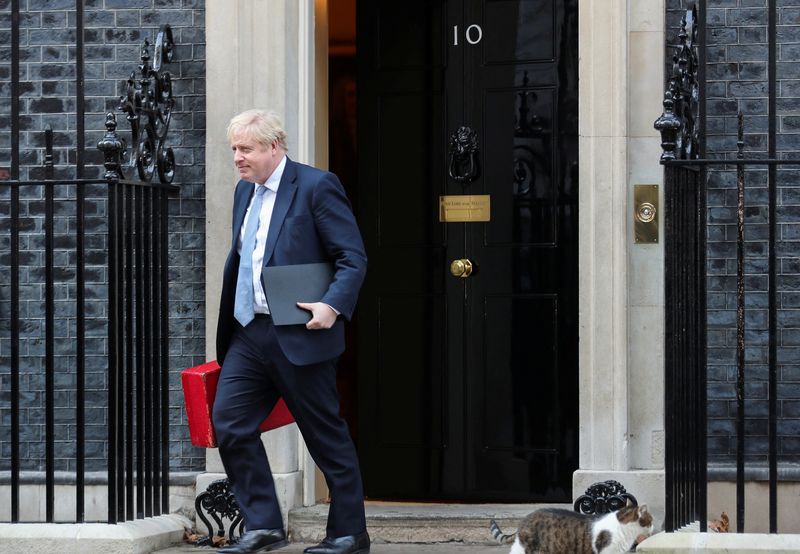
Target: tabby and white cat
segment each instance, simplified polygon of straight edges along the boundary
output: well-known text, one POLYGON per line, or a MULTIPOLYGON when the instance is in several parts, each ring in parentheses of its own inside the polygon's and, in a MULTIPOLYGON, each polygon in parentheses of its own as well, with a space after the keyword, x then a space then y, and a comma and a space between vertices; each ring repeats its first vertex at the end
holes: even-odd
MULTIPOLYGON (((627 506, 615 512, 599 516, 580 514, 570 510, 545 508, 534 512, 524 518, 515 534, 516 538, 509 554, 621 554, 629 551, 641 535, 648 536, 652 531, 652 517, 645 505, 635 506, 629 502, 627 506)), ((504 535, 493 519, 490 525, 494 538, 506 545, 514 535, 504 535)))

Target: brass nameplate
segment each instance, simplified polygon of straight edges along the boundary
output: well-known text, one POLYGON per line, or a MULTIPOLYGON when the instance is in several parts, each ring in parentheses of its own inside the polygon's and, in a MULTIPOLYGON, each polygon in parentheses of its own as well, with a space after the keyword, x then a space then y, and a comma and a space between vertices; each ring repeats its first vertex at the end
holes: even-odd
POLYGON ((490 195, 445 195, 440 197, 439 212, 439 222, 486 222, 490 221, 490 195))

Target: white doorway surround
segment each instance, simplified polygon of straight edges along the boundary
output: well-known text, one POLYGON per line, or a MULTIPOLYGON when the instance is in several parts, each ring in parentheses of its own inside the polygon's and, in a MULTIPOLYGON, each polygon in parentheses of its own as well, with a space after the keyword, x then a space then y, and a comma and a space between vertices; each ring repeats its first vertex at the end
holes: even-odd
MULTIPOLYGON (((651 124, 661 112, 664 50, 664 6, 662 0, 612 0, 608 2, 579 1, 580 267, 580 468, 574 475, 573 496, 578 497, 591 483, 614 478, 663 518, 663 249, 661 245, 633 245, 631 198, 634 184, 662 184, 662 171, 658 164, 660 139, 651 124)), ((270 107, 283 114, 289 134, 290 154, 297 160, 325 167, 327 159, 327 45, 326 1, 305 0, 239 0, 235 2, 209 2, 206 8, 207 40, 207 70, 206 301, 207 355, 212 360, 222 266, 229 247, 232 188, 236 179, 225 137, 225 126, 231 116, 252 106, 270 107)), ((295 425, 265 434, 265 441, 285 507, 314 504, 320 495, 312 465, 295 425)), ((197 481, 200 488, 223 471, 216 452, 208 451, 207 472, 197 481)))

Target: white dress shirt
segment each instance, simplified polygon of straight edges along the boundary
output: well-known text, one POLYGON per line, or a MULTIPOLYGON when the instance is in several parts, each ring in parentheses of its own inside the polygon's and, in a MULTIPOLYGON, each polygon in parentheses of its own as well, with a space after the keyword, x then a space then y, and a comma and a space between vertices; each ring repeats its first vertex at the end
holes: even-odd
MULTIPOLYGON (((256 234, 256 241, 252 256, 253 281, 254 293, 254 313, 268 314, 269 310, 261 279, 266 240, 278 188, 286 165, 286 156, 284 155, 276 168, 264 184, 255 184, 253 188, 264 185, 268 190, 264 193, 259 219, 259 223, 256 234)), ((237 249, 241 256, 241 246, 244 236, 244 232, 249 218, 255 194, 253 194, 247 209, 240 231, 237 249)))

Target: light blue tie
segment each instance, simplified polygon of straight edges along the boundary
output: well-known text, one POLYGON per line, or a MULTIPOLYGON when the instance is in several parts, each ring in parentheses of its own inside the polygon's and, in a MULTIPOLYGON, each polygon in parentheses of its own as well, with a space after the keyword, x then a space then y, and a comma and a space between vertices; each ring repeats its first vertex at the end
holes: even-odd
POLYGON ((247 326, 254 318, 254 284, 253 279, 252 256, 256 243, 256 233, 259 225, 260 215, 264 194, 267 190, 266 186, 257 185, 255 195, 247 222, 241 248, 240 261, 235 298, 234 315, 242 326, 247 326))

